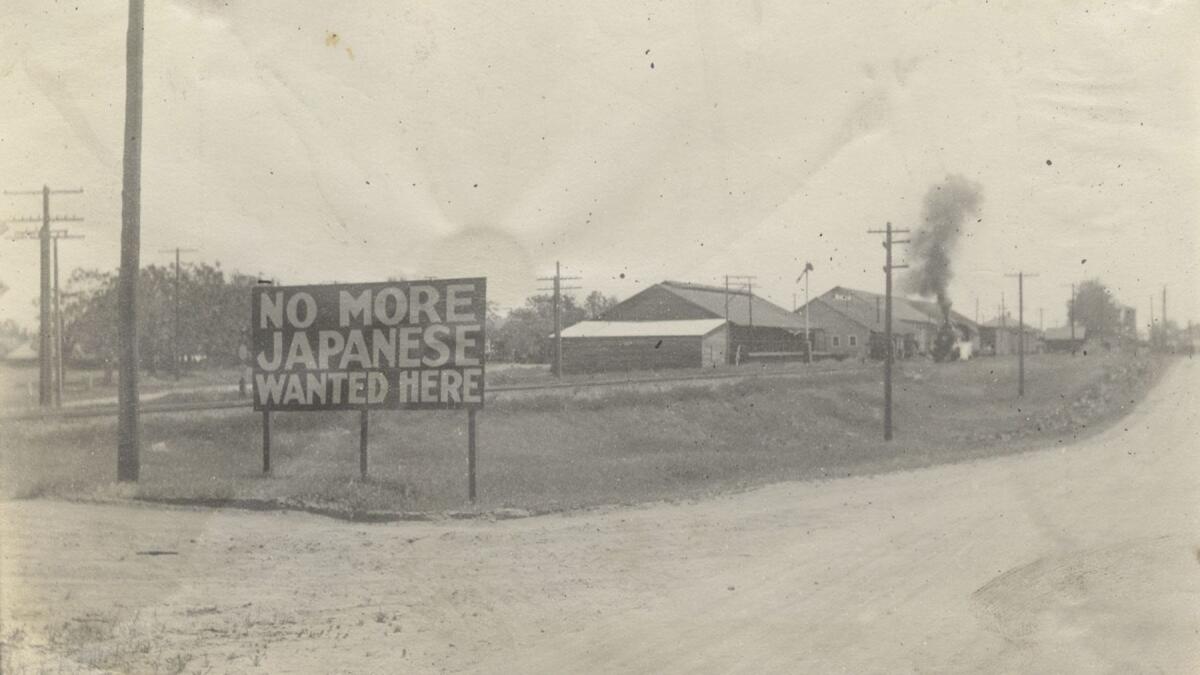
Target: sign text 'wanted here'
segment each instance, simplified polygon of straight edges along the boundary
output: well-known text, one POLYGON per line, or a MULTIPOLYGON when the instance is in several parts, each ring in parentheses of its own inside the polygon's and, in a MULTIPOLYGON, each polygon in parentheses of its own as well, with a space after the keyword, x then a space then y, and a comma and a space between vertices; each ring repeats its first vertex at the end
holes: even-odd
POLYGON ((485 278, 286 287, 255 286, 252 298, 253 393, 255 410, 407 409, 477 408, 483 405, 486 298, 486 279, 485 278))

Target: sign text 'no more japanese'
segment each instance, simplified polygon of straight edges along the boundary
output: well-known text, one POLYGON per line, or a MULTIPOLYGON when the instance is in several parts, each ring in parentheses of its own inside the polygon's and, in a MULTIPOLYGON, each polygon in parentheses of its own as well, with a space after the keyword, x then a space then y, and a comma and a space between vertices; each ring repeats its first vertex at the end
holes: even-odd
POLYGON ((483 405, 486 299, 486 279, 480 278, 423 281, 254 288, 252 299, 252 345, 254 405, 257 410, 413 409, 479 408, 483 405))

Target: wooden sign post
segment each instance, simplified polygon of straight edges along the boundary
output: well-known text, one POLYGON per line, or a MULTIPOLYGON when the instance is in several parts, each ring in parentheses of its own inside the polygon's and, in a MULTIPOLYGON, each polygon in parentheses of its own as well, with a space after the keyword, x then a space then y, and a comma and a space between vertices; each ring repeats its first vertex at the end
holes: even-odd
POLYGON ((271 412, 284 411, 359 410, 360 431, 359 471, 364 480, 369 474, 369 411, 374 410, 412 410, 469 409, 471 494, 474 498, 474 412, 483 406, 486 314, 486 278, 459 279, 300 286, 259 286, 252 288, 250 348, 254 408, 263 412, 263 472, 270 473, 271 412))
POLYGON ((270 455, 271 445, 271 412, 268 410, 262 410, 262 470, 264 475, 270 474, 271 470, 271 459, 270 455))
POLYGON ((476 418, 476 409, 468 409, 468 490, 469 502, 473 505, 476 501, 476 418))
POLYGON ((360 411, 360 470, 361 478, 366 479, 368 475, 368 442, 369 432, 368 428, 369 410, 365 408, 360 411))

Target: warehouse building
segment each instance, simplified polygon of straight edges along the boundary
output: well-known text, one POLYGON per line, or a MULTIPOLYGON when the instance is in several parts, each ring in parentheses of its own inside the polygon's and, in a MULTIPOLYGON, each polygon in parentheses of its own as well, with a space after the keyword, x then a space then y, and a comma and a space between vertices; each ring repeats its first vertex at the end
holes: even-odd
MULTIPOLYGON (((886 298, 881 294, 836 286, 797 310, 796 315, 803 321, 807 314, 810 326, 819 331, 814 344, 814 353, 827 354, 839 358, 882 358, 886 353, 884 349, 886 335, 884 319, 886 298)), ((942 322, 942 311, 936 303, 919 301, 893 296, 892 336, 895 354, 902 357, 927 354, 931 349, 942 322)), ((950 320, 964 340, 970 340, 977 348, 979 339, 978 326, 965 317, 951 310, 950 320)))
POLYGON ((723 366, 727 363, 728 325, 724 320, 711 318, 661 321, 582 321, 562 331, 563 371, 568 373, 686 368, 710 368, 723 366))
POLYGON ((1017 354, 1020 350, 1022 337, 1024 340, 1024 353, 1035 353, 1043 351, 1043 347, 1041 333, 1036 329, 1026 325, 1023 336, 1017 319, 1006 313, 1001 316, 985 322, 980 326, 981 338, 980 353, 1002 356, 1017 354))
POLYGON ((751 360, 784 359, 804 359, 805 347, 803 320, 788 310, 746 290, 673 281, 665 281, 647 288, 608 310, 601 318, 608 322, 679 321, 683 320, 720 319, 728 322, 728 338, 725 358, 727 363, 739 363, 751 360))
POLYGON ((1046 352, 1074 353, 1084 348, 1087 337, 1087 331, 1085 326, 1077 324, 1073 326, 1066 326, 1047 329, 1042 337, 1046 352))

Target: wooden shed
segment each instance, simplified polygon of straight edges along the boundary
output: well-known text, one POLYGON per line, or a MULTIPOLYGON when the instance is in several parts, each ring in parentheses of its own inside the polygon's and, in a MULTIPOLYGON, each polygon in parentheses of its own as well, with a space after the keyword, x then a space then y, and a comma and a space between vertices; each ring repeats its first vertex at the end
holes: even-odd
POLYGON ((729 336, 728 323, 721 318, 659 321, 582 321, 564 330, 562 334, 563 370, 567 373, 712 367, 725 366, 729 336))

